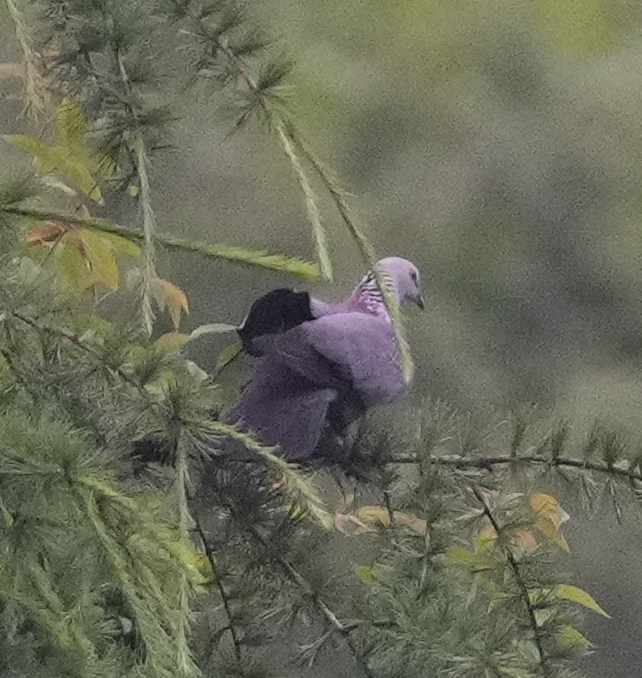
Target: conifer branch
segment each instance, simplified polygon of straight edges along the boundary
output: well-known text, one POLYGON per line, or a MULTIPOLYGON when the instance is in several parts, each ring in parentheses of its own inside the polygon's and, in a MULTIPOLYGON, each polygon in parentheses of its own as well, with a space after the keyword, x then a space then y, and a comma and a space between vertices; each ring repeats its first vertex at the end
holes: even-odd
POLYGON ((204 425, 205 431, 227 437, 240 443, 248 450, 254 453, 265 462, 268 467, 278 475, 278 481, 282 484, 285 496, 289 498, 295 503, 316 522, 326 529, 330 529, 332 525, 332 519, 319 496, 310 485, 297 467, 275 453, 275 448, 263 445, 258 442, 250 435, 240 430, 236 426, 213 420, 204 425))
POLYGON ((149 654, 149 663, 158 670, 163 668, 164 661, 174 644, 168 629, 163 628, 162 620, 157 617, 157 610, 146 605, 139 595, 128 561, 130 556, 127 552, 109 532, 107 527, 101 518, 99 509, 95 499, 90 493, 82 493, 78 500, 84 504, 88 515, 112 565, 114 574, 119 581, 128 602, 135 613, 142 637, 147 647, 149 654))
MULTIPOLYGON (((491 471, 494 466, 503 466, 520 464, 543 465, 560 468, 569 468, 596 472, 625 479, 637 483, 642 483, 642 471, 636 470, 633 465, 626 462, 620 462, 621 466, 607 461, 602 462, 561 456, 552 456, 533 454, 524 454, 515 456, 507 455, 489 457, 479 456, 473 456, 469 457, 456 455, 440 456, 435 455, 428 459, 430 464, 452 467, 463 470, 470 469, 475 469, 491 471)), ((420 464, 423 460, 417 456, 400 456, 392 456, 387 462, 391 464, 420 464)))
MULTIPOLYGON (((174 475, 174 482, 178 513, 178 528, 180 541, 186 545, 190 543, 190 531, 194 525, 194 520, 191 516, 188 503, 189 471, 187 453, 184 446, 181 442, 181 432, 177 422, 172 422, 175 426, 173 445, 174 449, 172 456, 175 460, 174 475)), ((193 620, 193 616, 189 603, 187 575, 183 570, 180 575, 178 598, 177 649, 177 663, 179 671, 185 676, 200 674, 195 664, 189 647, 188 634, 193 620)))
MULTIPOLYGON (((83 340, 75 333, 63 328, 55 327, 41 323, 37 320, 20 312, 13 311, 10 315, 39 331, 44 333, 56 335, 66 339, 75 346, 91 355, 102 363, 104 363, 104 356, 95 348, 83 340)), ((137 389, 140 394, 149 399, 150 395, 139 382, 120 367, 113 368, 121 378, 129 384, 137 389)))
POLYGON ((307 597, 311 600, 322 616, 331 626, 337 632, 342 636, 356 663, 367 678, 375 678, 366 660, 356 646, 350 634, 356 627, 352 624, 344 624, 337 615, 325 601, 314 589, 311 585, 285 557, 274 555, 274 551, 253 524, 249 523, 236 514, 237 519, 241 520, 251 535, 271 556, 291 581, 298 586, 307 597))
POLYGON ((32 47, 32 41, 24 15, 19 7, 16 0, 6 0, 7 8, 15 26, 16 37, 20 45, 23 55, 24 81, 26 105, 23 112, 34 120, 45 110, 45 96, 42 89, 42 84, 36 63, 36 55, 32 47))
POLYGON ((384 302, 392 320, 393 333, 399 351, 405 383, 411 382, 414 371, 414 366, 408 343, 406 338, 405 327, 399 305, 390 292, 385 281, 375 266, 377 258, 374 247, 368 238, 348 202, 349 195, 342 187, 330 168, 318 158, 312 148, 298 131, 292 121, 288 121, 285 129, 288 137, 292 143, 304 156, 315 170, 329 193, 341 217, 357 245, 363 259, 373 272, 383 296, 384 302))
MULTIPOLYGON (((153 283, 156 278, 155 255, 156 222, 152 205, 151 192, 148 173, 148 166, 149 162, 144 139, 140 130, 139 130, 134 141, 132 150, 135 158, 134 162, 139 186, 138 202, 141 215, 141 220, 143 235, 143 257, 141 295, 141 316, 144 329, 149 337, 152 333, 155 316, 152 304, 153 292, 153 283)), ((118 68, 118 74, 125 87, 126 91, 131 95, 132 89, 120 50, 116 49, 114 54, 118 68)), ((131 104, 127 104, 133 119, 137 120, 136 112, 131 104)))
MULTIPOLYGON (((156 242, 169 250, 191 252, 208 258, 224 260, 233 263, 293 274, 304 278, 315 279, 319 278, 319 270, 316 263, 283 254, 273 254, 263 250, 254 250, 221 244, 200 243, 177 237, 156 235, 156 242)), ((112 223, 105 219, 91 218, 56 211, 13 205, 0 205, 0 211, 38 221, 56 221, 66 224, 76 225, 114 234, 135 242, 143 241, 145 235, 135 228, 112 223)))
POLYGON ((143 256, 141 298, 141 310, 143 326, 149 337, 152 333, 155 316, 152 305, 153 291, 153 283, 156 278, 155 257, 156 223, 151 201, 151 194, 147 168, 148 160, 142 135, 137 137, 134 146, 136 160, 135 162, 139 185, 139 204, 141 211, 141 219, 143 231, 143 256))
POLYGON ((497 536, 497 542, 503 552, 519 590, 522 603, 526 610, 529 624, 538 653, 541 671, 544 678, 549 678, 550 672, 543 646, 543 640, 526 584, 522 575, 520 567, 509 545, 503 544, 501 539, 503 532, 488 503, 477 486, 470 486, 476 498, 482 506, 483 512, 491 524, 497 536))
POLYGON ((301 189, 305 197, 305 201, 308 217, 312 225, 315 240, 316 250, 322 276, 328 280, 333 280, 332 266, 328 251, 327 238, 325 230, 321 221, 317 197, 304 171, 300 161, 295 151, 292 141, 288 135, 282 120, 277 119, 274 124, 280 144, 296 175, 301 189))
MULTIPOLYGON (((331 281, 333 277, 332 266, 328 251, 326 234, 321 219, 318 203, 318 198, 297 155, 293 140, 287 129, 283 116, 274 109, 266 93, 267 87, 261 85, 249 72, 241 57, 232 49, 224 34, 211 31, 206 22, 190 8, 186 11, 184 6, 180 6, 179 11, 187 14, 199 33, 203 38, 212 42, 210 52, 223 54, 234 72, 245 84, 271 128, 275 131, 280 146, 289 161, 304 196, 306 211, 312 228, 317 258, 322 276, 331 281)), ((277 75, 276 80, 281 78, 284 72, 277 75)), ((247 111, 242 118, 243 121, 247 116, 247 111)))

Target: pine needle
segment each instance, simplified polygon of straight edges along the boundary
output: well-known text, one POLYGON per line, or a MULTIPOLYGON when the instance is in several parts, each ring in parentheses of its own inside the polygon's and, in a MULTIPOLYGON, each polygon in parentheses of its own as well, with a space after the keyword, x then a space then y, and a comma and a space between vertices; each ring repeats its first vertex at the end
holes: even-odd
POLYGON ((333 523, 330 515, 325 508, 322 500, 297 467, 284 459, 275 452, 276 448, 264 446, 258 442, 250 435, 240 430, 236 426, 217 421, 212 421, 207 424, 207 429, 214 433, 219 434, 242 443, 246 449, 255 453, 265 461, 268 467, 278 475, 278 481, 284 486, 284 492, 288 498, 299 506, 301 510, 326 529, 330 529, 333 523))
POLYGON ((318 199, 309 181, 295 150, 292 140, 288 135, 286 128, 281 120, 277 118, 274 125, 281 146, 295 173, 304 196, 307 213, 311 224, 315 243, 317 259, 319 263, 322 276, 327 280, 333 280, 332 266, 328 250, 326 233, 322 223, 318 205, 318 199))

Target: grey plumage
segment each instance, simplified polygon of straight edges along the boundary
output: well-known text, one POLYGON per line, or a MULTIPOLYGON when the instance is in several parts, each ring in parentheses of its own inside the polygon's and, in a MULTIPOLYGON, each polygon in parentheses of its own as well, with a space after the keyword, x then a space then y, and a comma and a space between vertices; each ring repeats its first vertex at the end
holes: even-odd
MULTIPOLYGON (((404 396, 408 388, 403 379, 390 319, 373 275, 369 273, 346 301, 340 304, 330 304, 310 297, 310 310, 314 320, 307 320, 279 334, 273 332, 279 323, 268 319, 264 337, 254 318, 250 317, 256 336, 251 337, 254 355, 261 355, 256 361, 239 400, 227 417, 229 421, 237 423, 267 445, 278 445, 280 452, 289 459, 300 460, 313 455, 324 435, 329 431, 338 433, 371 407, 390 403, 404 396)), ((419 275, 415 265, 404 259, 390 256, 375 265, 398 302, 410 299, 423 306, 419 275)))

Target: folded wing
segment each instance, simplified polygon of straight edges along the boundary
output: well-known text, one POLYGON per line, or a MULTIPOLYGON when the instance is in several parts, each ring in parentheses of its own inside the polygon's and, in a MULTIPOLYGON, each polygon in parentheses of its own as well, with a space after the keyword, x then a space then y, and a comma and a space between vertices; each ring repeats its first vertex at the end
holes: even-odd
POLYGON ((301 459, 311 456, 328 428, 339 431, 373 405, 386 404, 402 396, 406 390, 397 358, 391 326, 386 318, 360 313, 342 313, 322 317, 310 322, 305 322, 275 337, 264 355, 256 361, 247 384, 229 418, 240 423, 266 444, 279 445, 284 456, 291 459, 301 459))

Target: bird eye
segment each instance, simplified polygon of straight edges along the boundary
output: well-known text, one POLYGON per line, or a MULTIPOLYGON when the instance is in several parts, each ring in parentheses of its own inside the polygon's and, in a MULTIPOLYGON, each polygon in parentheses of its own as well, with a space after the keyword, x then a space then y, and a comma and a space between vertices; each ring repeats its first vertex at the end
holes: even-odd
POLYGON ((417 283, 417 274, 415 271, 411 271, 410 274, 410 276, 413 281, 413 282, 417 283))

